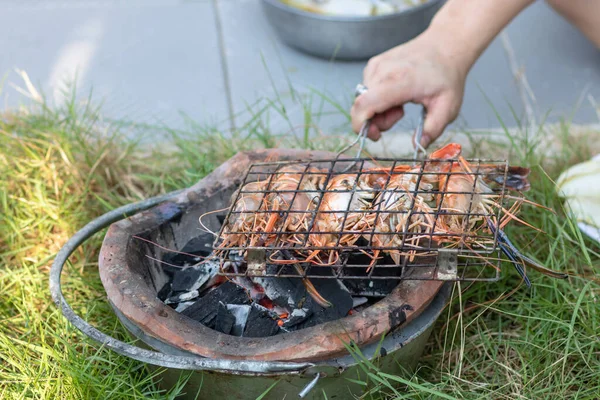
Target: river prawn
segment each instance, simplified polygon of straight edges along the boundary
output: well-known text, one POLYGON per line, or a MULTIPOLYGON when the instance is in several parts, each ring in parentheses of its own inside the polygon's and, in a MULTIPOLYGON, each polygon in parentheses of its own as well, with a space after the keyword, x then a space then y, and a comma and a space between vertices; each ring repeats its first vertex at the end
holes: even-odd
POLYGON ((315 258, 319 259, 321 265, 333 265, 339 257, 339 252, 334 248, 341 247, 352 247, 369 226, 367 216, 377 192, 382 186, 384 175, 379 173, 368 173, 366 174, 337 174, 329 182, 318 211, 308 241, 311 246, 322 248, 314 250, 305 261, 309 261, 315 258), (327 261, 322 261, 319 256, 321 252, 328 254, 327 261))
POLYGON ((517 166, 510 166, 506 172, 503 166, 482 164, 474 166, 459 155, 458 162, 454 162, 450 168, 451 174, 440 175, 439 187, 444 188, 442 193, 438 195, 438 205, 445 215, 441 219, 442 229, 451 235, 445 237, 445 242, 453 237, 462 243, 466 240, 464 233, 472 233, 479 229, 487 229, 497 238, 500 249, 509 259, 528 287, 532 285, 525 271, 526 265, 548 276, 563 279, 568 277, 566 274, 548 269, 530 258, 522 254, 503 231, 503 227, 512 220, 518 219, 515 215, 520 204, 518 201, 511 209, 507 210, 499 203, 500 195, 493 191, 491 186, 500 185, 506 189, 520 192, 529 190, 530 186, 528 178, 530 169, 517 166), (504 211, 504 218, 498 222, 494 216, 498 210, 504 211))
POLYGON ((232 200, 238 199, 233 208, 230 217, 230 222, 225 228, 222 235, 223 240, 219 246, 220 248, 231 247, 239 247, 246 246, 247 241, 249 246, 255 246, 258 240, 258 236, 250 232, 268 231, 267 221, 265 220, 264 215, 258 212, 265 200, 265 192, 268 182, 264 181, 249 182, 237 192, 232 195, 232 200))
MULTIPOLYGON (((325 266, 336 265, 339 261, 339 248, 352 248, 361 236, 368 241, 373 251, 360 251, 372 258, 371 269, 382 251, 399 265, 402 255, 413 259, 423 240, 433 241, 437 247, 480 246, 489 241, 489 232, 497 237, 500 250, 504 251, 528 286, 530 282, 524 271, 525 264, 550 276, 565 278, 564 274, 547 269, 519 252, 503 231, 504 226, 513 219, 521 203, 517 201, 508 211, 502 207, 500 194, 492 189, 499 185, 507 189, 521 192, 529 189, 528 168, 486 164, 471 164, 461 156, 461 145, 452 143, 434 152, 424 161, 415 165, 396 165, 392 168, 380 167, 364 169, 358 173, 331 173, 303 164, 286 165, 277 170, 270 183, 258 182, 244 186, 245 190, 267 191, 267 198, 264 193, 244 194, 235 206, 237 213, 232 226, 239 228, 243 235, 225 239, 229 245, 247 240, 253 246, 289 247, 298 257, 289 259, 269 259, 274 263, 294 265, 303 276, 302 263, 325 266), (500 221, 495 221, 495 215, 504 215, 500 221), (243 232, 258 232, 262 233, 244 235, 243 232), (315 249, 302 249, 307 244, 315 249), (478 235, 478 231, 487 231, 485 235, 478 235)), ((239 230, 230 228, 224 235, 239 230)), ((309 289, 313 297, 321 296, 309 289)))
MULTIPOLYGON (((410 174, 398 174, 391 177, 385 190, 379 193, 372 207, 379 212, 369 214, 369 225, 374 225, 374 231, 362 235, 375 247, 394 247, 399 248, 403 246, 417 249, 422 235, 427 233, 433 226, 433 209, 427 204, 433 200, 433 195, 425 192, 432 190, 433 185, 425 182, 420 183, 419 191, 425 191, 415 195, 417 176, 410 174)), ((391 257, 396 264, 400 263, 401 252, 397 249, 382 250, 391 257)), ((371 268, 379 254, 380 249, 375 249, 373 253, 374 257, 371 268)))
MULTIPOLYGON (((249 246, 279 246, 296 242, 295 235, 302 225, 307 230, 307 216, 316 206, 316 202, 327 175, 317 168, 296 164, 284 166, 278 169, 270 181, 252 182, 247 184, 243 187, 237 200, 232 211, 235 216, 228 229, 224 231, 221 248, 228 246, 244 246, 247 239, 249 246), (290 232, 290 236, 286 235, 277 235, 277 231, 290 232), (284 212, 290 213, 286 218, 280 218, 284 212)), ((324 299, 308 279, 302 281, 309 295, 322 307, 331 307, 330 303, 324 299)), ((292 263, 301 275, 304 273, 296 260, 275 260, 271 258, 271 262, 283 264, 292 263)))
MULTIPOLYGON (((374 202, 373 208, 376 212, 370 214, 368 220, 370 225, 374 226, 373 231, 363 235, 373 247, 396 247, 396 249, 384 249, 384 253, 389 255, 396 264, 400 264, 402 255, 408 255, 411 261, 416 251, 420 246, 420 242, 424 237, 429 236, 434 228, 434 210, 430 204, 435 200, 432 191, 440 173, 450 164, 447 160, 457 157, 460 153, 461 149, 460 145, 452 143, 431 154, 423 164, 419 163, 415 166, 398 165, 391 169, 381 168, 376 170, 389 175, 384 189, 377 196, 374 202), (400 251, 400 247, 413 248, 408 253, 400 251)), ((381 249, 373 249, 373 259, 367 271, 371 270, 379 255, 381 249)))
MULTIPOLYGON (((292 164, 279 168, 273 178, 268 191, 268 206, 270 213, 267 225, 272 233, 276 231, 289 233, 289 235, 274 235, 273 240, 281 240, 288 243, 301 243, 298 233, 302 231, 307 232, 310 219, 315 209, 327 176, 325 172, 315 167, 299 164, 292 164)), ((274 243, 278 246, 283 243, 274 243)))

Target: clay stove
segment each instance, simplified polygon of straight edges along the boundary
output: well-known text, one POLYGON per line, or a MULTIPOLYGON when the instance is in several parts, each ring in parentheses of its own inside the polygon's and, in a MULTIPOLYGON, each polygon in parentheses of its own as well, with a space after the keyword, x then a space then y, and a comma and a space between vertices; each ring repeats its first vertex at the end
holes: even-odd
MULTIPOLYGON (((388 295, 354 313, 326 322, 265 337, 238 337, 212 329, 167 305, 164 289, 171 279, 165 266, 165 259, 175 265, 173 255, 168 249, 183 250, 194 238, 203 237, 198 222, 200 216, 210 211, 227 208, 234 192, 239 188, 250 166, 267 160, 315 160, 333 157, 331 153, 321 152, 282 150, 265 150, 238 154, 196 185, 188 189, 175 200, 111 225, 100 253, 100 275, 110 301, 115 310, 154 343, 165 343, 184 352, 210 358, 238 360, 291 361, 295 362, 324 360, 347 354, 347 343, 364 346, 376 341, 385 334, 411 321, 424 311, 443 285, 441 280, 398 281, 388 295)), ((224 214, 213 213, 203 218, 204 223, 210 231, 220 231, 224 214)), ((356 287, 358 295, 361 289, 356 287)))

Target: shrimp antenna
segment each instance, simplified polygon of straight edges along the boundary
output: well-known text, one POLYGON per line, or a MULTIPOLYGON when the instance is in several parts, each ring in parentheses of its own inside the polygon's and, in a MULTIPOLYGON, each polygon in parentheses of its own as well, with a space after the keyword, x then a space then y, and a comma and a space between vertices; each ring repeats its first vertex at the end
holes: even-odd
MULTIPOLYGON (((211 257, 205 257, 194 254, 184 252, 175 250, 162 246, 157 243, 152 241, 136 235, 132 235, 133 238, 146 242, 171 253, 185 255, 196 258, 200 258, 205 259, 211 257)), ((169 265, 171 264, 166 263, 169 265)))
POLYGON ((199 218, 199 222, 202 227, 203 229, 204 227, 205 232, 209 233, 218 238, 218 234, 212 231, 206 227, 202 220, 205 216, 225 211, 229 209, 231 207, 226 207, 228 208, 224 208, 207 212, 202 214, 199 218))

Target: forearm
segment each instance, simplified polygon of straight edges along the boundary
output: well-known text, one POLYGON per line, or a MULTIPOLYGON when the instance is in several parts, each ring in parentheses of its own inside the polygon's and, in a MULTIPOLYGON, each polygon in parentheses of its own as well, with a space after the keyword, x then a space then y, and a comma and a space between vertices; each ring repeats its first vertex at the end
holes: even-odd
POLYGON ((475 62, 492 41, 512 19, 536 0, 448 0, 434 18, 425 34, 438 43, 448 58, 466 74, 475 62))
POLYGON ((559 13, 580 29, 599 49, 600 47, 600 1, 594 0, 547 0, 548 3, 559 13))

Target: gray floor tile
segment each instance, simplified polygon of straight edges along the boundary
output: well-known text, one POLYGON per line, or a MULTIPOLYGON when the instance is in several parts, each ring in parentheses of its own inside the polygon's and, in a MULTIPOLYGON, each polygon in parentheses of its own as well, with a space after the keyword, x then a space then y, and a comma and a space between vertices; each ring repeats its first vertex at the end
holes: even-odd
MULTIPOLYGON (((313 87, 324 92, 348 108, 355 83, 360 82, 364 63, 333 63, 306 56, 286 47, 278 41, 262 13, 259 2, 255 0, 220 0, 227 58, 235 109, 239 111, 260 97, 273 98, 276 87, 281 95, 289 95, 289 84, 304 93, 313 87)), ((551 121, 571 112, 585 87, 595 98, 600 98, 600 74, 599 53, 580 33, 552 11, 542 2, 538 2, 519 16, 507 29, 519 65, 525 72, 537 101, 535 107, 539 118, 551 110, 551 121)), ((524 115, 523 105, 500 38, 497 38, 478 61, 469 76, 461 115, 453 126, 457 128, 486 129, 500 126, 494 111, 498 112, 503 121, 510 126, 516 125, 514 110, 517 119, 524 115)), ((597 115, 588 103, 584 103, 575 114, 575 121, 581 123, 597 122, 597 115)), ((418 107, 408 106, 406 118, 395 129, 413 129, 417 122, 418 107)), ((270 122, 282 130, 286 130, 286 122, 275 119, 270 122)), ((295 123, 302 124, 302 113, 299 109, 293 117, 295 123)), ((321 124, 327 130, 336 125, 325 119, 321 124)), ((292 111, 294 102, 289 102, 292 111)))
POLYGON ((72 73, 78 72, 78 93, 85 97, 92 88, 95 101, 104 100, 104 113, 113 118, 125 118, 140 122, 164 122, 176 127, 182 123, 180 112, 186 113, 198 122, 219 121, 227 118, 223 76, 220 63, 213 7, 210 1, 197 2, 151 1, 145 6, 140 3, 98 2, 90 1, 91 7, 80 6, 70 7, 68 2, 59 2, 61 7, 35 8, 25 1, 22 7, 5 7, 0 13, 0 72, 10 72, 1 97, 3 106, 13 106, 21 100, 9 83, 21 83, 12 69, 17 68, 26 70, 34 84, 38 84, 50 98, 60 98, 59 91, 65 80, 72 79, 72 73), (95 7, 95 3, 105 3, 106 7, 95 7))
MULTIPOLYGON (((286 104, 288 112, 296 125, 301 125, 303 121, 303 111, 302 106, 291 100, 290 84, 297 92, 307 94, 313 89, 325 94, 341 104, 345 109, 349 108, 355 85, 361 81, 364 63, 347 63, 331 62, 304 55, 281 44, 274 35, 262 12, 259 1, 253 0, 219 0, 223 23, 224 42, 230 76, 234 109, 238 112, 243 112, 249 104, 254 104, 258 99, 265 98, 272 99, 280 96, 286 104)), ((272 112, 271 125, 276 132, 286 132, 289 128, 288 123, 272 112)), ((333 121, 327 117, 321 118, 321 127, 330 127, 344 122, 345 118, 337 116, 333 121)), ((320 95, 312 94, 314 110, 321 110, 320 95)), ((251 117, 246 113, 236 118, 237 125, 251 117)), ((323 110, 324 114, 334 108, 326 105, 323 110)))
MULTIPOLYGON (((228 128, 228 109, 212 0, 26 0, 0 0, 0 74, 9 73, 0 97, 2 106, 14 106, 21 100, 9 83, 20 83, 12 68, 22 68, 52 98, 56 97, 57 87, 76 70, 79 74, 78 92, 85 97, 93 87, 95 100, 104 99, 104 112, 113 118, 126 118, 140 122, 162 121, 173 126, 181 126, 180 110, 201 123, 214 122, 228 128)), ((267 104, 267 99, 281 98, 279 113, 272 108, 261 117, 270 130, 279 133, 302 127, 305 121, 304 107, 321 116, 317 122, 320 128, 327 133, 348 130, 346 117, 327 115, 336 109, 310 90, 318 90, 346 110, 350 107, 354 86, 361 80, 364 63, 329 62, 301 54, 281 44, 263 16, 259 0, 217 0, 219 4, 233 107, 237 113, 237 126, 242 125, 267 104), (292 101, 290 87, 302 95, 300 101, 292 101), (262 98, 262 103, 252 107, 253 112, 243 111, 262 98), (280 116, 283 104, 287 117, 280 116)), ((569 114, 584 92, 600 101, 600 53, 570 25, 552 12, 543 2, 538 2, 518 17, 507 29, 518 63, 526 75, 536 99, 534 107, 538 117, 550 111, 551 120, 569 114)), ((499 126, 487 96, 507 125, 515 125, 510 106, 522 117, 523 107, 501 40, 497 39, 476 64, 468 79, 462 113, 454 126, 485 129, 499 126)), ((598 122, 597 115, 586 99, 574 115, 578 123, 598 122)), ((407 107, 407 117, 395 129, 410 130, 416 125, 418 107, 407 107)))
POLYGON ((535 110, 540 116, 549 113, 552 120, 566 116, 573 111, 575 120, 582 123, 599 122, 597 114, 587 99, 575 110, 576 104, 588 95, 600 100, 600 51, 575 28, 543 2, 538 2, 516 18, 507 30, 516 55, 528 80, 536 99, 535 110))

